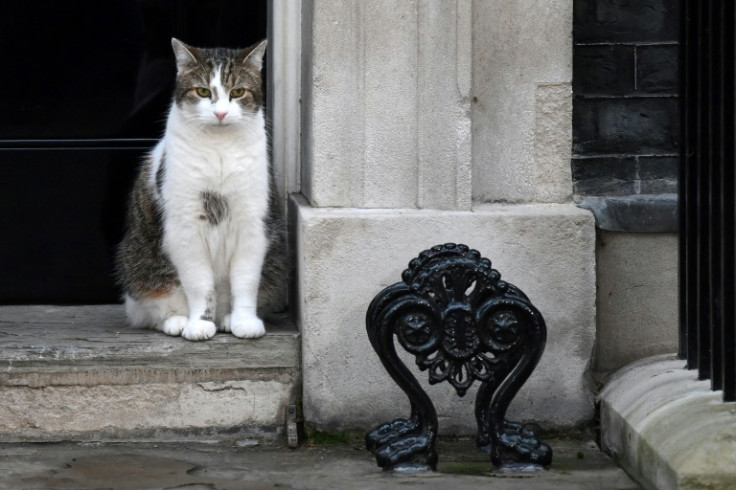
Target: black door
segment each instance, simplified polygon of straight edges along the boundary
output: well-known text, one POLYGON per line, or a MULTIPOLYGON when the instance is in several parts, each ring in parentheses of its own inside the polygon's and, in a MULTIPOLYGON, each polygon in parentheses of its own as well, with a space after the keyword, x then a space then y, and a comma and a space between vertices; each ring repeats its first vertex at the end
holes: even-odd
POLYGON ((85 303, 118 302, 119 294, 112 276, 112 254, 123 233, 123 218, 127 194, 142 156, 161 135, 173 87, 175 68, 169 40, 173 36, 198 47, 244 47, 266 37, 266 0, 4 0, 0 6, 0 227, 0 303, 85 303))

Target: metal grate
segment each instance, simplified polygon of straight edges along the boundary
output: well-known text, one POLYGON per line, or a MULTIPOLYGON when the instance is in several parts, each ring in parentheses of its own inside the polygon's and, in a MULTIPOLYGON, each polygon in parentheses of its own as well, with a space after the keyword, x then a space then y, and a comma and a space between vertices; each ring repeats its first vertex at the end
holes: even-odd
POLYGON ((710 379, 713 390, 723 390, 724 401, 736 401, 736 342, 734 270, 734 139, 734 93, 736 89, 734 82, 734 32, 736 22, 734 1, 706 0, 684 0, 682 4, 682 63, 681 67, 682 99, 682 154, 679 179, 680 231, 680 356, 687 359, 688 369, 698 369, 700 379, 710 379))

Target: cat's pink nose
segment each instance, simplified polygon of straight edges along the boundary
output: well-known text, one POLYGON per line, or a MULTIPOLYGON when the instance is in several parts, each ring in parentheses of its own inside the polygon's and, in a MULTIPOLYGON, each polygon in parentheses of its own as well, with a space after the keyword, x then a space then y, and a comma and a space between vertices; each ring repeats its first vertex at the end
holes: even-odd
POLYGON ((221 121, 225 118, 228 113, 226 112, 216 112, 218 111, 214 112, 214 113, 218 120, 221 121))

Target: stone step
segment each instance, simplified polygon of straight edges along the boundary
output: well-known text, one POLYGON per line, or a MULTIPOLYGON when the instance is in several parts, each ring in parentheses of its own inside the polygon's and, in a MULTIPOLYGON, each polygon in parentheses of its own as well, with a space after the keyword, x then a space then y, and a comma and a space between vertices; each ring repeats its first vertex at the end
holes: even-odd
POLYGON ((192 342, 156 331, 127 327, 121 305, 80 306, 0 306, 0 441, 174 440, 212 438, 253 438, 264 443, 284 439, 287 406, 296 402, 300 382, 300 336, 294 324, 284 317, 267 325, 267 335, 257 340, 243 340, 228 334, 219 334, 206 342, 192 342))

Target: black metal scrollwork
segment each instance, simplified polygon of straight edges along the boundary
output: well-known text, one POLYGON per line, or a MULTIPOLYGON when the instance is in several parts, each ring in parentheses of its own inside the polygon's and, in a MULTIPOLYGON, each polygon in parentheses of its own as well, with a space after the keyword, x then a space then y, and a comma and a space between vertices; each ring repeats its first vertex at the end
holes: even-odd
POLYGON ((386 370, 407 395, 411 405, 411 416, 380 425, 366 435, 366 446, 376 457, 378 465, 387 469, 410 467, 436 469, 437 460, 436 445, 438 422, 434 406, 411 372, 397 356, 394 339, 407 351, 415 356, 418 369, 428 372, 430 384, 448 381, 462 397, 475 380, 481 383, 476 399, 475 414, 478 426, 477 445, 490 454, 492 463, 497 466, 519 463, 547 466, 551 463, 552 449, 539 441, 532 428, 505 419, 507 407, 537 365, 546 344, 546 326, 541 315, 518 288, 501 280, 499 272, 493 269, 490 261, 465 245, 445 244, 423 251, 402 274, 403 281, 388 287, 377 295, 368 308, 366 322, 369 339, 386 370))

